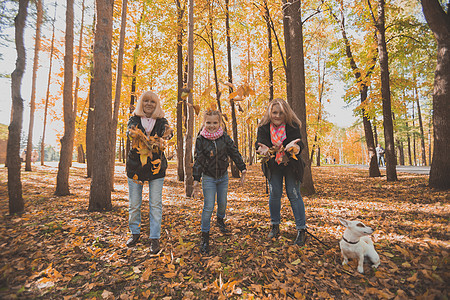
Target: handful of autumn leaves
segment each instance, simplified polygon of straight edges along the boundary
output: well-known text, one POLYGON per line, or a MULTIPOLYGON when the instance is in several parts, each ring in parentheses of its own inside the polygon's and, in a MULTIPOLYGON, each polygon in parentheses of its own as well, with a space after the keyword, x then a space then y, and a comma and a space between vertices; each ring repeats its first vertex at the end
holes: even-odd
POLYGON ((132 139, 132 148, 137 149, 140 156, 140 160, 143 167, 147 162, 148 157, 153 165, 152 170, 153 174, 157 174, 160 170, 161 159, 157 159, 153 160, 153 154, 162 152, 165 148, 165 140, 169 139, 172 135, 173 131, 167 124, 166 129, 162 137, 157 136, 151 136, 147 137, 140 129, 133 125, 129 130, 129 135, 132 139))
POLYGON ((288 164, 289 158, 284 154, 289 152, 292 159, 298 160, 297 155, 300 151, 300 147, 296 143, 301 140, 299 139, 292 141, 285 147, 281 144, 280 146, 273 146, 270 148, 264 145, 265 149, 258 149, 259 157, 262 163, 266 163, 270 158, 274 158, 280 164, 288 164))

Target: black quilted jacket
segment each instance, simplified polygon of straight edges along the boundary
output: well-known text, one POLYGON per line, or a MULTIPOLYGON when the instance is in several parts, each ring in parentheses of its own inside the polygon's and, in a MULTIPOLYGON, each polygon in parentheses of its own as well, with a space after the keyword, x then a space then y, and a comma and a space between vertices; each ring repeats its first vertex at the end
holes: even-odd
POLYGON ((198 133, 195 146, 195 160, 193 168, 193 176, 195 181, 200 181, 202 174, 205 174, 211 177, 218 178, 224 176, 227 171, 229 163, 228 158, 229 157, 233 160, 240 171, 246 170, 246 166, 239 152, 232 139, 225 133, 219 138, 215 140, 209 140, 198 133))

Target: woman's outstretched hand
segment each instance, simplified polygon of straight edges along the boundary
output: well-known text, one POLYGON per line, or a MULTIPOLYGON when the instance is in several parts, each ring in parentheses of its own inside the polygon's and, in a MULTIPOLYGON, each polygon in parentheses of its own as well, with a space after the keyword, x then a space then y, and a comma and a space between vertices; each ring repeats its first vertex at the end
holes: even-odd
POLYGON ((300 147, 297 143, 302 139, 295 139, 286 145, 285 150, 286 151, 292 151, 296 154, 300 152, 300 147), (293 150, 292 149, 293 147, 293 150))
POLYGON ((266 156, 268 155, 269 151, 269 147, 261 143, 258 143, 259 148, 258 149, 256 152, 261 155, 266 156))
POLYGON ((246 176, 247 170, 243 170, 241 173, 241 176, 240 183, 243 188, 244 184, 246 176))
POLYGON ((196 199, 199 197, 200 189, 199 183, 198 181, 194 181, 193 188, 193 198, 196 199))

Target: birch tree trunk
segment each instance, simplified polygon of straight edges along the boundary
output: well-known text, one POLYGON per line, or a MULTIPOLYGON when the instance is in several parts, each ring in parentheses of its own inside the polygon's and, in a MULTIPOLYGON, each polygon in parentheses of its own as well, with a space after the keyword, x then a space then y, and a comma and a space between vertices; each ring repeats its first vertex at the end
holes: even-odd
POLYGON ((47 121, 48 107, 50 88, 52 70, 53 60, 54 45, 55 33, 55 26, 56 16, 57 6, 57 2, 55 2, 55 12, 54 17, 52 23, 52 34, 50 50, 49 72, 48 76, 47 87, 45 102, 44 115, 43 131, 42 135, 41 148, 41 165, 44 165, 45 153, 45 143, 46 127, 47 121))
POLYGON ((31 160, 33 148, 33 138, 34 120, 35 108, 36 88, 36 84, 37 70, 39 67, 38 61, 39 62, 40 43, 41 37, 41 26, 43 17, 43 13, 42 0, 36 0, 37 15, 36 24, 35 42, 34 55, 32 81, 32 86, 30 102, 30 114, 28 134, 27 149, 26 156, 25 171, 32 171, 31 164, 31 160))
POLYGON ((24 43, 24 31, 27 14, 28 0, 20 0, 18 13, 15 19, 15 41, 17 56, 15 69, 11 75, 12 114, 11 121, 9 127, 7 147, 8 188, 9 204, 9 214, 20 213, 24 211, 24 202, 22 194, 21 170, 20 147, 20 138, 22 129, 24 100, 21 97, 21 88, 22 80, 25 68, 26 58, 26 53, 24 43))
POLYGON ((75 116, 76 108, 73 104, 73 52, 74 30, 74 4, 73 0, 67 0, 66 13, 65 51, 64 60, 64 76, 63 99, 64 125, 64 135, 61 140, 61 144, 60 159, 58 167, 57 179, 55 195, 62 196, 70 194, 69 187, 69 171, 72 161, 74 136, 75 130, 75 116))

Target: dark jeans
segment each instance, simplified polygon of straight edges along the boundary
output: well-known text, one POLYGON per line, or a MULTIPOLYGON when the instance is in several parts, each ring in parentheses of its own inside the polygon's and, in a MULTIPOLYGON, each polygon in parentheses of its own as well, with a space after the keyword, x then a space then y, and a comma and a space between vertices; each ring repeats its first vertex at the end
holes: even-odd
POLYGON ((283 191, 283 177, 285 180, 286 192, 291 205, 291 206, 295 220, 297 230, 306 228, 305 206, 300 193, 300 181, 296 180, 292 174, 286 173, 285 167, 279 167, 272 171, 271 178, 269 182, 270 193, 269 202, 270 215, 272 224, 280 224, 281 218, 280 212, 281 208, 281 199, 283 191))

